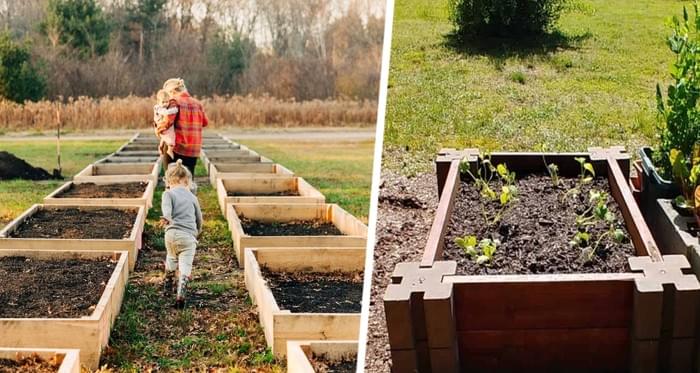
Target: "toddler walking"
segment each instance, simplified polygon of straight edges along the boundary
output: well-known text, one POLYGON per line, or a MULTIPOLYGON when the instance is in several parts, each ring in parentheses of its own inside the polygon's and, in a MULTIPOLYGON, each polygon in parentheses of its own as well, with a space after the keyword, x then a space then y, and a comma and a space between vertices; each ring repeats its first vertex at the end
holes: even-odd
POLYGON ((190 190, 192 176, 189 170, 182 164, 182 159, 168 166, 165 177, 168 188, 162 195, 162 211, 161 224, 165 226, 165 244, 167 252, 165 263, 165 270, 164 293, 169 294, 176 292, 175 308, 184 308, 186 295, 187 283, 191 280, 192 266, 198 242, 197 238, 202 229, 202 215, 198 199, 190 190), (180 271, 176 277, 176 270, 180 271))
MULTIPOLYGON (((169 108, 170 95, 166 91, 161 89, 156 93, 156 103, 153 108, 154 114, 154 122, 156 129, 162 122, 167 120, 168 115, 178 114, 178 108, 176 107, 169 108)), ((174 160, 174 151, 173 151, 176 139, 175 130, 175 126, 171 126, 161 134, 157 134, 161 140, 159 147, 163 154, 167 154, 170 158, 170 162, 174 160)))

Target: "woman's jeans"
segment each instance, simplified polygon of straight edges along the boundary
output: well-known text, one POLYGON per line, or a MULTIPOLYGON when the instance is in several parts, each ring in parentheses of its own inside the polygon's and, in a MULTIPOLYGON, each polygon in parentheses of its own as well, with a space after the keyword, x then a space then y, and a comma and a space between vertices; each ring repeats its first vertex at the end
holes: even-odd
POLYGON ((192 267, 198 241, 192 234, 174 229, 170 229, 165 234, 165 244, 167 252, 165 263, 166 272, 172 272, 179 268, 177 292, 178 299, 183 296, 184 288, 184 284, 191 279, 192 267))

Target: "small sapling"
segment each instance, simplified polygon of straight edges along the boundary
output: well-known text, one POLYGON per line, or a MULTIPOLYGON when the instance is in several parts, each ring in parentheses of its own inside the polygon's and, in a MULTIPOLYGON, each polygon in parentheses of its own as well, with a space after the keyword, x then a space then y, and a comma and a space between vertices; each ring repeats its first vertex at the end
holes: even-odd
POLYGON ((498 245, 500 245, 499 240, 494 240, 486 238, 479 241, 477 241, 477 237, 472 235, 468 235, 461 238, 456 238, 455 242, 465 253, 469 258, 474 259, 477 264, 482 265, 491 262, 491 261, 497 250, 498 245))

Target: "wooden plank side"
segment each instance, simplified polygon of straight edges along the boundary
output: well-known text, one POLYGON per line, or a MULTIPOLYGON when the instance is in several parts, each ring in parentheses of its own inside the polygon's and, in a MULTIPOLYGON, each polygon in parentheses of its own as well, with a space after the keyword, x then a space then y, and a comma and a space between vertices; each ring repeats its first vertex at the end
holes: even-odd
MULTIPOLYGON (((309 358, 306 354, 301 344, 305 342, 295 341, 287 341, 287 373, 315 373, 314 369, 310 362, 309 358)), ((308 349, 308 345, 304 346, 308 349)))
POLYGON ((368 229, 367 226, 360 221, 337 204, 326 204, 330 209, 330 219, 344 234, 354 236, 366 237, 368 229))
POLYGON ((362 271, 364 268, 365 256, 365 247, 282 247, 272 248, 254 248, 258 262, 273 271, 296 272, 349 272, 362 271))
POLYGON ((257 306, 260 322, 263 328, 268 346, 273 348, 274 340, 274 315, 281 312, 262 274, 254 251, 247 249, 245 252, 245 262, 244 277, 247 289, 254 304, 257 306))
MULTIPOLYGON (((454 283, 454 306, 458 331, 467 331, 497 328, 501 330, 536 329, 620 328, 629 329, 632 320, 634 277, 620 276, 606 280, 604 275, 598 281, 593 274, 584 280, 566 280, 566 276, 558 279, 556 275, 538 276, 516 276, 522 281, 500 282, 494 278, 492 281, 468 282, 459 281, 454 283), (539 277, 539 281, 528 281, 535 277, 539 277)), ((478 276, 463 276, 464 279, 478 276)))
POLYGON ((298 314, 292 313, 279 313, 274 315, 274 337, 273 352, 276 356, 281 357, 286 355, 286 342, 289 340, 350 340, 359 338, 360 318, 360 314, 303 313, 298 314))
POLYGON ((55 349, 33 348, 0 348, 0 359, 6 359, 15 360, 19 358, 36 355, 45 360, 49 360, 57 357, 61 363, 58 369, 57 373, 80 373, 81 369, 79 355, 79 350, 73 349, 55 349))
POLYGON ((496 330, 468 331, 459 332, 457 337, 462 371, 475 372, 623 372, 627 370, 627 361, 629 346, 629 331, 625 328, 602 329, 496 330))
POLYGON ((459 169, 460 161, 456 160, 451 163, 443 191, 435 213, 435 217, 428 236, 421 263, 422 266, 432 266, 433 262, 442 258, 442 253, 444 246, 444 236, 449 225, 456 197, 459 193, 460 187, 460 174, 459 169))

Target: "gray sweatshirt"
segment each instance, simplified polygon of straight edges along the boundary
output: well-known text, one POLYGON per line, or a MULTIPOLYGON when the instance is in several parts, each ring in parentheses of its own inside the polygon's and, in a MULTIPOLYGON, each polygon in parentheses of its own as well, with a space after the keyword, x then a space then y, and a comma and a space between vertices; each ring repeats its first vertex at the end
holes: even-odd
POLYGON ((162 215, 171 223, 166 226, 166 232, 173 229, 190 233, 196 238, 202 228, 202 215, 199 203, 197 197, 185 187, 180 186, 176 186, 164 192, 162 196, 162 215))

